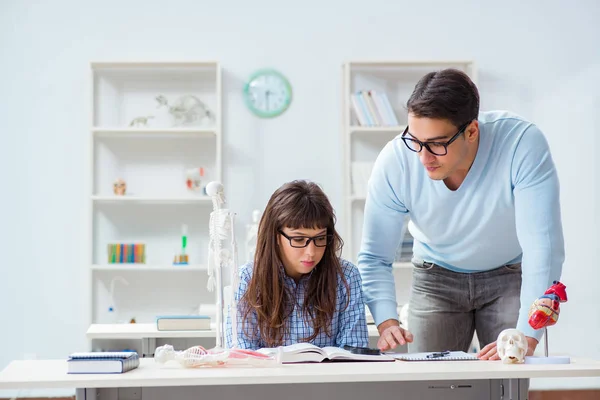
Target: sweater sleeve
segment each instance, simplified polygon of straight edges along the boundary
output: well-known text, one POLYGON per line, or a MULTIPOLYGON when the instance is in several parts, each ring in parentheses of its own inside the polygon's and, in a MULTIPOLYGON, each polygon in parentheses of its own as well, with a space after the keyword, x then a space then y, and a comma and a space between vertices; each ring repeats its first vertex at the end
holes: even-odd
POLYGON ((398 184, 402 171, 394 144, 390 141, 377 158, 369 180, 368 191, 364 212, 364 217, 361 247, 358 256, 358 267, 362 277, 365 302, 369 308, 377 325, 389 319, 398 319, 396 296, 394 278, 392 272, 392 264, 401 239, 401 234, 408 210, 404 205, 398 184))
POLYGON ((539 341, 543 333, 542 330, 535 331, 528 323, 528 311, 533 301, 544 293, 554 280, 559 280, 565 256, 559 197, 559 183, 557 174, 547 141, 540 130, 534 125, 530 125, 525 131, 516 146, 511 170, 511 174, 515 204, 515 212, 517 236, 523 252, 522 269, 521 304, 517 326, 526 336, 534 337, 539 341))

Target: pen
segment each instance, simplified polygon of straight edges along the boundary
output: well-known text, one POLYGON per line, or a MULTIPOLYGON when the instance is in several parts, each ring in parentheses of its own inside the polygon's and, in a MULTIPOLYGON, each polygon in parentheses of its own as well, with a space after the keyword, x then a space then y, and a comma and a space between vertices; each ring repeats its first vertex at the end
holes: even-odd
POLYGON ((445 351, 441 352, 435 352, 426 356, 426 358, 440 358, 450 354, 450 352, 448 351, 445 351))

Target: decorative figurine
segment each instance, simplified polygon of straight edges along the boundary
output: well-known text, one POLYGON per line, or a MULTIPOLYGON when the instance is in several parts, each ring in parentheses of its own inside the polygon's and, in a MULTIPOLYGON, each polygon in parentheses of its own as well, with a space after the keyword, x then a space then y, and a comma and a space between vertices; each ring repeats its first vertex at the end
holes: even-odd
POLYGON ((188 190, 196 192, 202 191, 202 183, 204 176, 204 168, 200 167, 201 168, 194 168, 186 170, 186 185, 188 190))
POLYGON ((159 107, 166 106, 175 121, 174 126, 197 124, 207 125, 214 121, 214 115, 203 102, 193 95, 183 95, 175 102, 173 106, 169 106, 168 101, 165 96, 159 94, 156 98, 159 107))
POLYGON ((114 182, 113 187, 113 191, 115 195, 119 195, 121 196, 125 195, 126 191, 126 184, 124 180, 119 178, 114 182))
POLYGON ((130 122, 129 126, 132 127, 147 127, 148 121, 148 119, 155 118, 152 116, 141 116, 135 118, 130 122))
POLYGON ((176 265, 186 265, 189 263, 189 259, 187 253, 186 255, 187 239, 187 225, 183 225, 182 228, 182 245, 180 254, 175 255, 173 264, 176 265))
POLYGON ((504 329, 499 335, 497 341, 497 348, 498 354, 503 363, 508 364, 519 364, 524 362, 528 347, 528 343, 524 334, 520 331, 516 329, 504 329))
POLYGON ((566 286, 558 281, 554 281, 552 285, 546 290, 544 294, 534 301, 529 310, 529 325, 535 329, 544 329, 544 357, 525 357, 525 363, 546 364, 570 364, 570 357, 564 356, 548 356, 548 327, 556 324, 558 320, 560 312, 560 303, 567 302, 566 286))

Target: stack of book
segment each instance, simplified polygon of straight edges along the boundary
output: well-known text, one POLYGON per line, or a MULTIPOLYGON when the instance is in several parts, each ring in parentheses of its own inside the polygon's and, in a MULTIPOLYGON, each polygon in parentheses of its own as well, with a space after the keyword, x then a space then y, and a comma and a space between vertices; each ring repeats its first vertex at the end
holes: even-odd
POLYGON ((352 109, 358 121, 361 126, 398 126, 398 122, 395 113, 385 92, 377 92, 374 90, 361 90, 351 95, 351 99, 352 109))
POLYGON ((145 244, 141 243, 135 244, 113 243, 107 245, 108 257, 108 263, 145 263, 146 261, 145 244))
POLYGON ((177 331, 181 330, 185 331, 194 330, 210 330, 210 317, 201 315, 165 315, 156 317, 157 331, 177 331))
POLYGON ((67 362, 67 372, 70 374, 96 374, 123 373, 134 369, 138 367, 140 362, 137 352, 80 352, 71 354, 67 362))

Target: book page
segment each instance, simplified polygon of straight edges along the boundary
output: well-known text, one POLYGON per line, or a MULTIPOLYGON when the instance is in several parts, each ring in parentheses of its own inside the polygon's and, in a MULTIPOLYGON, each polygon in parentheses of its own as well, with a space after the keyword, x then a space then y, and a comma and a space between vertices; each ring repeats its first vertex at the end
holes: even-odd
POLYGON ((320 354, 324 356, 326 355, 326 351, 312 344, 308 343, 296 343, 296 344, 285 346, 283 348, 284 353, 291 353, 295 354, 302 353, 316 353, 320 354))
POLYGON ((353 354, 346 350, 338 347, 328 346, 330 347, 325 347, 322 349, 327 357, 331 359, 337 356, 338 357, 353 357, 353 354))
POLYGON ((336 347, 326 347, 322 349, 326 352, 328 358, 331 360, 343 360, 366 361, 393 361, 394 358, 387 355, 382 355, 356 354, 344 349, 336 347))
MULTIPOLYGON (((308 343, 297 343, 295 344, 281 347, 284 356, 284 360, 293 358, 297 359, 301 359, 303 354, 318 354, 320 359, 323 359, 326 355, 325 351, 318 347, 312 344, 308 343), (292 355, 301 355, 298 357, 292 357, 292 355)), ((262 348, 257 351, 267 355, 275 355, 279 352, 279 348, 262 348)), ((312 361, 316 357, 308 357, 308 359, 312 361)))

